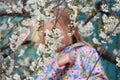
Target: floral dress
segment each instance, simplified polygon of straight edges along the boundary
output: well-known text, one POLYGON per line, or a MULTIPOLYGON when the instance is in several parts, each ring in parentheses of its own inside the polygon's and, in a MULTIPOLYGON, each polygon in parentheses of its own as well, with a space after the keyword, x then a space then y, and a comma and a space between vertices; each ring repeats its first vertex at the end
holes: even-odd
POLYGON ((46 65, 44 74, 39 75, 36 80, 87 80, 88 76, 89 76, 89 79, 88 80, 108 80, 108 79, 105 73, 100 61, 97 64, 92 72, 90 76, 89 75, 95 64, 97 61, 99 57, 98 54, 95 49, 90 46, 84 45, 79 45, 79 43, 75 44, 74 44, 65 48, 61 53, 62 54, 70 54, 75 56, 75 61, 73 66, 69 67, 59 67, 57 63, 57 60, 56 59, 51 62, 51 64, 47 65, 46 65))

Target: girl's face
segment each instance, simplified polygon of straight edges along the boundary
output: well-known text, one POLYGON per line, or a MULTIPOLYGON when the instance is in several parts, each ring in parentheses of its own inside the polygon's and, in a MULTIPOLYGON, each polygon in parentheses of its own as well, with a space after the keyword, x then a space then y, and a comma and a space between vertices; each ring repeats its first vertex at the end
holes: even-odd
MULTIPOLYGON (((57 51, 61 51, 62 50, 67 46, 72 43, 72 40, 70 36, 67 35, 69 34, 67 34, 69 30, 67 26, 64 26, 57 23, 56 25, 56 29, 57 28, 61 30, 61 36, 63 36, 63 40, 62 38, 61 42, 63 45, 63 46, 58 48, 57 51)), ((46 33, 44 32, 48 29, 49 30, 53 28, 54 24, 53 22, 46 22, 48 23, 44 23, 43 32, 46 33)), ((44 36, 44 39, 46 43, 46 36, 44 36)))

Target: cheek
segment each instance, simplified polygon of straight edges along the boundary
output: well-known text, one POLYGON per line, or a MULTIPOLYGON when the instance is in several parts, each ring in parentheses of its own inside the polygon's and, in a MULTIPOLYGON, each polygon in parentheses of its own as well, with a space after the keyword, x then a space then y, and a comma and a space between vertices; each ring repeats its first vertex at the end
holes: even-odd
POLYGON ((64 37, 62 41, 63 44, 67 45, 71 44, 72 40, 67 34, 64 34, 64 37))

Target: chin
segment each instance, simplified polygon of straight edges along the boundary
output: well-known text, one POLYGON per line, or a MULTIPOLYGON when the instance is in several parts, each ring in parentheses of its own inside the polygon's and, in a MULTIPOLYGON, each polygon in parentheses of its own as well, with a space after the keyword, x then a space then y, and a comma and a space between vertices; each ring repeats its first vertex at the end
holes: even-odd
POLYGON ((64 44, 64 46, 57 48, 56 52, 60 52, 68 45, 65 46, 64 44))
POLYGON ((63 47, 59 47, 61 48, 57 48, 56 52, 60 52, 65 48, 63 47))

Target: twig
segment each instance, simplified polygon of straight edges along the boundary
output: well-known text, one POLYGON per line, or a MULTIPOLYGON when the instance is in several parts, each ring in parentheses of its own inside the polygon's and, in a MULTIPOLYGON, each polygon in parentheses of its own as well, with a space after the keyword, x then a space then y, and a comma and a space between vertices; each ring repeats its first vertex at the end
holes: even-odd
POLYGON ((38 63, 42 60, 43 56, 43 53, 42 52, 38 60, 37 61, 35 68, 36 70, 38 65, 38 63))
MULTIPOLYGON (((102 5, 102 0, 101 0, 98 3, 96 3, 95 7, 97 11, 95 12, 95 14, 92 14, 87 17, 87 18, 84 20, 83 26, 86 25, 94 16, 100 12, 107 15, 114 15, 114 16, 118 16, 115 14, 115 12, 112 11, 112 12, 105 12, 101 9, 101 5, 102 5)), ((104 0, 103 0, 104 1, 104 0)))
POLYGON ((95 15, 101 11, 101 6, 102 2, 101 4, 102 1, 101 0, 99 1, 95 4, 96 11, 93 15, 92 12, 84 21, 83 26, 87 24, 95 15))
POLYGON ((87 24, 94 16, 100 12, 104 14, 109 15, 118 16, 113 12, 109 13, 111 12, 105 12, 101 10, 98 10, 94 15, 92 14, 87 17, 84 21, 83 26, 87 24))
POLYGON ((99 9, 94 15, 92 14, 87 17, 84 21, 83 26, 87 24, 96 14, 100 12, 99 9))
POLYGON ((6 44, 2 47, 0 48, 0 52, 4 51, 5 49, 9 48, 9 44, 8 43, 6 44))
MULTIPOLYGON (((0 52, 2 52, 6 50, 6 49, 10 49, 11 50, 7 53, 2 54, 3 58, 5 58, 12 54, 13 52, 10 48, 10 44, 8 42, 7 44, 0 48, 0 52)), ((32 43, 30 42, 32 41, 28 40, 24 42, 23 41, 22 45, 26 45, 32 43)))
POLYGON ((54 7, 52 8, 54 9, 58 7, 64 3, 66 1, 64 0, 62 2, 58 4, 54 7))
POLYGON ((120 21, 119 21, 116 26, 115 26, 113 30, 110 34, 111 34, 115 31, 118 26, 119 28, 120 21))
MULTIPOLYGON (((103 50, 98 51, 99 57, 95 64, 90 72, 90 73, 87 78, 87 80, 88 80, 96 66, 101 57, 115 64, 117 63, 116 58, 116 57, 112 55, 108 52, 109 51, 104 48, 103 50)), ((113 33, 120 23, 120 21, 115 27, 113 31, 110 33, 113 33)))
POLYGON ((100 51, 100 53, 99 57, 93 67, 88 76, 86 80, 88 80, 96 66, 100 59, 102 54, 104 53, 105 49, 104 47, 104 49, 100 51))

